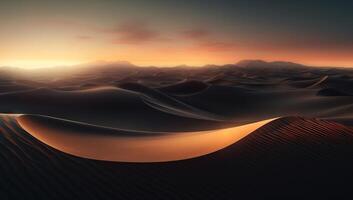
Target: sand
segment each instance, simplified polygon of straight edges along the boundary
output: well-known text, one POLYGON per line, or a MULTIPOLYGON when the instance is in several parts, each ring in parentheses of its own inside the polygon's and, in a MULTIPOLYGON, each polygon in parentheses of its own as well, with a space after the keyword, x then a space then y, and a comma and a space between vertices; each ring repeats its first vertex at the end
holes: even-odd
POLYGON ((39 71, 32 74, 2 68, 0 76, 0 170, 0 199, 201 199, 268 198, 277 196, 286 197, 316 198, 323 197, 348 198, 352 184, 353 142, 353 69, 311 67, 285 62, 244 61, 238 64, 219 66, 212 65, 199 68, 184 66, 168 68, 147 67, 142 68, 124 63, 108 64, 99 68, 81 66, 79 70, 54 72, 48 71, 46 77, 39 71))
POLYGON ((21 115, 16 118, 20 127, 42 142, 54 148, 69 154, 81 157, 99 160, 126 162, 160 162, 182 160, 202 156, 222 149, 236 142, 260 127, 270 122, 275 119, 267 120, 235 127, 208 131, 188 132, 141 132, 113 129, 109 129, 75 122, 35 115, 21 115))
POLYGON ((98 161, 69 155, 48 146, 23 130, 16 122, 16 116, 3 116, 1 122, 1 164, 0 194, 6 199, 27 198, 42 199, 68 199, 74 197, 78 199, 163 199, 167 198, 186 199, 231 199, 235 196, 243 198, 263 198, 276 196, 306 198, 341 198, 349 196, 352 179, 352 164, 351 160, 353 140, 353 129, 349 127, 330 121, 292 117, 278 119, 269 123, 235 143, 214 153, 195 158, 182 161, 155 163, 131 163, 98 161))

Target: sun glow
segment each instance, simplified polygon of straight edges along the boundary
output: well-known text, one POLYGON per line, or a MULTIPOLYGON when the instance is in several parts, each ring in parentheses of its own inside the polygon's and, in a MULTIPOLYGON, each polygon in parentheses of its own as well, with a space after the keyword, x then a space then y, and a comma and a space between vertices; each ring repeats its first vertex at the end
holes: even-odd
POLYGON ((0 63, 0 66, 7 66, 25 68, 37 68, 52 67, 69 66, 76 65, 82 63, 81 61, 63 60, 8 60, 10 61, 5 61, 0 63))

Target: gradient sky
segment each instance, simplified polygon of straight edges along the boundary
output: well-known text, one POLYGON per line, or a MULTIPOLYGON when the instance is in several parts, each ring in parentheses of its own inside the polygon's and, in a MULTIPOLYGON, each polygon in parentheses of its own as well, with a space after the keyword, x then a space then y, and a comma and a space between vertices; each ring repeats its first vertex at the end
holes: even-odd
POLYGON ((194 65, 234 63, 242 59, 284 60, 316 65, 353 66, 353 0, 347 0, 300 0, 296 1, 290 0, 249 0, 245 1, 227 0, 190 0, 186 1, 156 0, 131 0, 127 1, 109 0, 44 1, 36 0, 6 0, 0 2, 0 65, 24 66, 33 67, 55 65, 67 65, 98 60, 114 61, 119 60, 126 60, 139 65, 160 65, 167 66, 183 64, 194 65))

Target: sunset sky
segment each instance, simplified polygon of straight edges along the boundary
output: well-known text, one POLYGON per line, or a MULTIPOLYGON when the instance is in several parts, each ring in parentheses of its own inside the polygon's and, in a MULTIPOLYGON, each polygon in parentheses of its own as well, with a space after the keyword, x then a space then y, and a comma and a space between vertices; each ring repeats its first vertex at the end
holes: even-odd
POLYGON ((349 0, 330 1, 326 0, 317 1, 311 0, 304 1, 282 0, 241 1, 231 0, 190 0, 186 1, 156 0, 131 0, 127 1, 111 0, 42 1, 38 0, 9 0, 0 2, 0 66, 17 66, 32 67, 70 65, 100 60, 112 61, 119 60, 126 60, 138 65, 151 65, 168 66, 184 64, 194 65, 234 63, 243 59, 282 60, 314 65, 353 66, 353 1, 349 0))

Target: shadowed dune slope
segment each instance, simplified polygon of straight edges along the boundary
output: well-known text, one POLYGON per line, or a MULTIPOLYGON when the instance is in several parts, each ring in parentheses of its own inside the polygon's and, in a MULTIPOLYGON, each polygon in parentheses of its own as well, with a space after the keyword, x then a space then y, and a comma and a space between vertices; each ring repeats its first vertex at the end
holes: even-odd
POLYGON ((148 131, 194 131, 216 129, 282 116, 297 116, 334 119, 353 116, 351 112, 341 108, 351 105, 353 100, 353 70, 348 69, 309 67, 286 62, 275 62, 267 63, 263 61, 251 60, 236 65, 210 66, 196 68, 184 66, 169 68, 125 66, 121 67, 113 64, 107 67, 85 70, 78 74, 74 73, 67 76, 40 77, 20 76, 16 73, 9 76, 0 77, 0 113, 16 114, 20 113, 44 115, 103 126, 115 128, 148 131))
POLYGON ((209 87, 209 85, 205 83, 200 81, 193 80, 187 81, 189 80, 167 86, 158 88, 157 89, 163 92, 175 95, 188 95, 196 93, 201 92, 209 87))
POLYGON ((345 92, 342 91, 338 89, 330 88, 324 88, 326 89, 322 89, 317 92, 317 95, 320 96, 353 96, 353 94, 352 94, 345 92))
POLYGON ((20 113, 46 115, 61 118, 115 128, 154 131, 164 131, 173 130, 177 131, 194 130, 201 130, 208 126, 208 129, 221 126, 218 122, 222 118, 212 114, 195 108, 149 88, 141 86, 145 93, 113 87, 100 87, 86 90, 66 91, 62 91, 44 88, 12 93, 0 94, 0 110, 5 113, 12 113, 16 114, 20 113), (145 119, 148 115, 148 120, 145 119))
POLYGON ((353 166, 353 129, 331 121, 293 117, 282 118, 269 123, 236 143, 220 151, 197 158, 175 162, 143 164, 134 164, 97 161, 70 156, 54 149, 42 143, 21 129, 13 116, 2 116, 0 123, 0 162, 5 164, 0 164, 0 195, 6 199, 17 199, 21 198, 34 199, 152 199, 231 199, 235 197, 250 198, 255 197, 259 198, 282 195, 309 197, 338 197, 350 194, 350 187, 353 183, 351 170, 353 166))
POLYGON ((170 96, 159 91, 145 86, 137 83, 125 83, 118 86, 121 88, 126 89, 134 92, 138 92, 141 96, 145 103, 154 108, 161 111, 179 116, 190 118, 207 120, 214 121, 224 121, 225 118, 197 108, 189 105, 170 96))
POLYGON ((310 79, 301 77, 293 78, 288 78, 286 82, 288 82, 289 85, 298 88, 313 88, 321 86, 319 85, 326 81, 327 78, 328 80, 328 76, 323 76, 325 77, 317 78, 312 78, 310 79))

